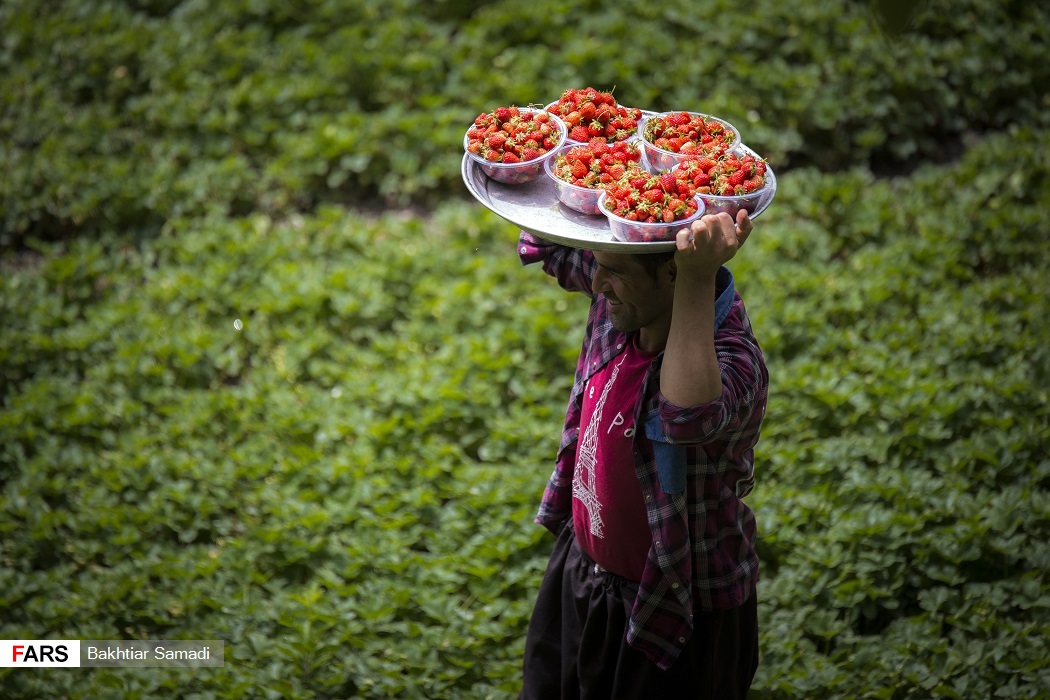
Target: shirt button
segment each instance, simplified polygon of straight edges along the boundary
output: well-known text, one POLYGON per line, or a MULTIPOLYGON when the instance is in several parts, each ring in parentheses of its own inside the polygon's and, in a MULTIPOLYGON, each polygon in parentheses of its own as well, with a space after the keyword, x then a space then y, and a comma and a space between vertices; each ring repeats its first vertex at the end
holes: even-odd
POLYGON ((616 347, 617 347, 617 350, 622 349, 623 345, 622 343, 618 343, 616 347))
POLYGON ((679 642, 683 644, 686 642, 686 638, 684 637, 679 637, 679 642))
POLYGON ((679 584, 676 582, 672 584, 672 588, 675 589, 679 588, 679 584))
POLYGON ((655 545, 658 549, 661 548, 661 542, 659 541, 655 541, 655 545))
POLYGON ((647 494, 644 499, 648 502, 649 502, 652 500, 652 496, 647 494))
POLYGON ((522 254, 526 254, 527 252, 527 248, 524 246, 522 246, 520 250, 521 255, 522 254))

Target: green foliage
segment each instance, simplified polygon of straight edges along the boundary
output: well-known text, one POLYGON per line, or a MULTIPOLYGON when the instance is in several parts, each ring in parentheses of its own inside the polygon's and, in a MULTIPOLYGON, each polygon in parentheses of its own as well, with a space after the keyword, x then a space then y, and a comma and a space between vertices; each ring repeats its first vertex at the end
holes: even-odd
POLYGON ((82 240, 63 252, 52 248, 36 270, 6 275, 1 300, 3 324, 0 475, 3 485, 3 635, 12 638, 65 634, 75 638, 214 638, 228 640, 226 668, 185 679, 147 671, 74 677, 12 675, 3 679, 29 695, 51 695, 55 688, 142 688, 143 696, 205 689, 219 697, 450 697, 507 696, 545 554, 540 528, 530 522, 557 437, 558 414, 571 378, 575 329, 567 298, 521 270, 503 226, 462 206, 430 220, 390 217, 372 221, 329 208, 312 218, 275 222, 264 216, 173 225, 141 251, 82 240))
MULTIPOLYGON (((554 451, 585 306, 513 257, 513 229, 476 206, 446 205, 429 218, 390 215, 373 220, 337 207, 279 221, 265 216, 172 222, 158 238, 134 248, 116 239, 45 246, 18 271, 8 258, 0 301, 3 329, 0 434, 3 637, 226 639, 228 664, 216 671, 92 670, 77 675, 18 672, 0 676, 13 696, 402 698, 513 698, 524 631, 550 542, 531 520, 554 451)), ((772 395, 758 461, 760 484, 752 499, 760 521, 762 662, 754 693, 758 698, 1035 698, 1050 674, 1041 641, 1050 631, 1050 486, 1045 251, 1049 144, 1046 135, 1021 130, 980 143, 955 167, 926 167, 908 179, 876 180, 859 169, 840 177, 799 170, 782 178, 782 192, 733 266, 771 366, 772 395)))
POLYGON ((925 168, 908 180, 874 181, 859 170, 845 177, 792 173, 774 216, 736 268, 771 368, 769 417, 759 449, 764 487, 756 495, 765 578, 759 590, 766 612, 758 698, 1042 698, 1050 673, 1040 641, 1050 632, 1050 546, 1050 396, 1050 333, 1045 326, 1047 286, 1043 253, 1050 238, 1045 219, 1050 163, 1047 136, 1019 131, 981 144, 953 168, 925 168))
POLYGON ((656 110, 685 108, 719 114, 740 127, 746 141, 782 169, 810 165, 826 171, 867 163, 880 172, 907 172, 923 161, 956 157, 968 132, 1000 131, 1013 122, 1047 127, 1050 70, 1047 10, 1038 3, 925 2, 905 32, 884 34, 869 2, 787 3, 759 0, 741 14, 724 2, 633 3, 611 10, 600 3, 539 1, 524 14, 519 3, 417 2, 410 0, 252 0, 119 3, 107 0, 48 3, 14 0, 0 7, 5 39, 0 48, 0 128, 0 246, 114 229, 152 235, 173 215, 307 212, 326 202, 434 203, 462 193, 456 171, 464 128, 478 113, 506 103, 547 103, 569 87, 613 87, 623 103, 656 110))
POLYGON ((753 3, 743 14, 728 3, 533 3, 527 15, 515 2, 92 0, 58 3, 0 2, 0 513, 0 638, 223 638, 228 662, 218 670, 84 669, 60 673, 0 670, 4 698, 514 698, 524 631, 551 541, 531 520, 554 454, 586 305, 514 258, 514 228, 458 198, 461 133, 473 115, 500 102, 547 102, 566 86, 614 87, 623 103, 656 109, 685 107, 727 116, 776 167, 781 190, 733 267, 770 367, 772 389, 752 502, 760 521, 762 662, 752 695, 770 700, 1040 698, 1050 683, 1044 640, 1050 635, 1050 339, 1045 252, 1050 241, 1047 14, 1037 3, 925 2, 892 34, 881 30, 870 3, 753 3), (428 205, 429 214, 368 214, 370 203, 428 205))

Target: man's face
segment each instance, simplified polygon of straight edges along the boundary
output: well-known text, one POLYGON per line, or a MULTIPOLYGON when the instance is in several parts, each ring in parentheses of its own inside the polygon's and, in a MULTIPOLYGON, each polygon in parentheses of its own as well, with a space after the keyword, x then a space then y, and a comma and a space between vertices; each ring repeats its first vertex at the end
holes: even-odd
POLYGON ((592 279, 592 290, 605 296, 613 326, 620 331, 643 331, 643 338, 649 331, 655 340, 666 339, 666 333, 669 328, 674 291, 673 265, 665 264, 659 268, 655 279, 633 255, 594 251, 594 256, 599 266, 592 279))

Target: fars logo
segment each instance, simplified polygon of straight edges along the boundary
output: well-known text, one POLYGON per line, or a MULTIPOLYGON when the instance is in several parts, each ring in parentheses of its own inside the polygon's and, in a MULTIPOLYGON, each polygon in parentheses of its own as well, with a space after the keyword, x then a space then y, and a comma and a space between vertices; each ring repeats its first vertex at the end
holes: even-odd
POLYGON ((0 667, 80 667, 80 640, 0 640, 0 667))

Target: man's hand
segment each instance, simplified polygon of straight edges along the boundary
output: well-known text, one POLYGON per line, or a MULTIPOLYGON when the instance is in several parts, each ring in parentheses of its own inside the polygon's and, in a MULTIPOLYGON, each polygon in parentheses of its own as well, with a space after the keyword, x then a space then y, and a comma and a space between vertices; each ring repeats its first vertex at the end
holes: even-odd
POLYGON ((679 275, 708 275, 713 276, 722 265, 731 259, 742 246, 753 229, 753 225, 746 211, 741 209, 737 214, 735 223, 728 213, 705 215, 677 233, 675 261, 679 275))

